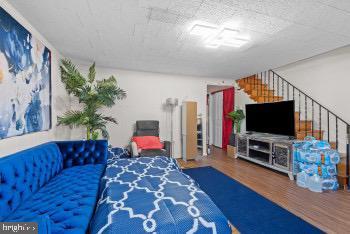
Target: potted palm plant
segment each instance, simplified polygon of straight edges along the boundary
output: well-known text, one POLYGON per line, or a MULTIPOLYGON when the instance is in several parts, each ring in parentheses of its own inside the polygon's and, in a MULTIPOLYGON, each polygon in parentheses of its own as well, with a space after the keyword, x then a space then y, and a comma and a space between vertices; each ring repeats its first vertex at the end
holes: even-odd
POLYGON ((236 144, 236 135, 241 132, 241 126, 242 122, 245 117, 244 113, 242 109, 236 108, 237 109, 233 111, 229 113, 228 112, 227 118, 231 119, 232 121, 233 129, 232 127, 232 132, 230 138, 230 142, 234 147, 236 144), (235 132, 234 130, 236 130, 236 133, 235 132))
POLYGON ((104 107, 112 107, 115 103, 116 99, 120 100, 126 98, 126 92, 117 85, 116 77, 112 76, 106 79, 97 80, 96 77, 95 63, 92 64, 89 69, 88 76, 84 77, 78 70, 74 64, 68 59, 62 59, 60 67, 61 75, 61 79, 64 84, 68 94, 73 95, 78 98, 79 103, 83 105, 81 110, 70 110, 58 117, 58 125, 66 125, 72 127, 86 127, 86 140, 94 140, 98 139, 101 133, 102 137, 109 138, 109 135, 106 126, 108 122, 117 124, 116 119, 110 116, 106 116, 99 112, 100 109, 104 107))

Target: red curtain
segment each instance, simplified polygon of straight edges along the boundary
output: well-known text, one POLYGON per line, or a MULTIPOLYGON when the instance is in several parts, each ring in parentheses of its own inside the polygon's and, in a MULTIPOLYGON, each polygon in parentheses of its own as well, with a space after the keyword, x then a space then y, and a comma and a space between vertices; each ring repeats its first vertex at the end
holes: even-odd
POLYGON ((223 115, 222 122, 223 120, 222 127, 222 148, 226 150, 229 143, 230 135, 232 131, 232 120, 228 118, 227 119, 227 114, 232 111, 234 110, 234 92, 235 92, 234 88, 231 88, 223 90, 223 115))

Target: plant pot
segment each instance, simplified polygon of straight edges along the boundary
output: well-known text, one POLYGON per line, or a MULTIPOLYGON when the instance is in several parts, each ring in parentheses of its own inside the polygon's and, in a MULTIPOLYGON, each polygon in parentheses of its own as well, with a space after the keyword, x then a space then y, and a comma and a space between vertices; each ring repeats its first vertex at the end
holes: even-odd
POLYGON ((229 145, 236 147, 236 133, 233 132, 235 131, 232 131, 229 139, 229 145))

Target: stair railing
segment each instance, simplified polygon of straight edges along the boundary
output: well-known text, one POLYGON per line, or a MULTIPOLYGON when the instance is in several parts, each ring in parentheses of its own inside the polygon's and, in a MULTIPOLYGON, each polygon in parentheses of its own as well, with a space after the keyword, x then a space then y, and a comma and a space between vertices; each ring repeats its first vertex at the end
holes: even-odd
POLYGON ((250 77, 243 78, 243 82, 250 84, 251 88, 256 92, 258 98, 262 97, 264 102, 270 102, 286 100, 294 100, 299 116, 298 132, 302 132, 305 131, 305 135, 317 136, 320 138, 324 137, 323 127, 327 129, 327 141, 331 141, 331 133, 330 135, 331 128, 330 123, 333 118, 335 121, 335 132, 332 133, 335 135, 335 146, 336 150, 339 150, 339 129, 341 123, 345 128, 344 134, 345 136, 344 143, 346 154, 346 175, 349 179, 350 147, 350 124, 326 107, 295 86, 272 70, 267 70, 269 71, 262 72, 250 77), (308 120, 311 116, 311 134, 308 128, 308 120), (304 116, 304 130, 301 129, 302 125, 301 116, 302 118, 302 111, 304 116), (318 134, 314 134, 316 129, 315 120, 318 120, 318 134), (322 120, 326 121, 326 126, 322 127, 322 120), (326 120, 322 119, 324 111, 326 114, 326 120), (263 89, 264 84, 267 89, 263 89), (305 107, 302 109, 302 104, 305 107), (267 92, 267 96, 264 92, 267 92), (309 108, 311 109, 311 114, 309 109, 309 108))

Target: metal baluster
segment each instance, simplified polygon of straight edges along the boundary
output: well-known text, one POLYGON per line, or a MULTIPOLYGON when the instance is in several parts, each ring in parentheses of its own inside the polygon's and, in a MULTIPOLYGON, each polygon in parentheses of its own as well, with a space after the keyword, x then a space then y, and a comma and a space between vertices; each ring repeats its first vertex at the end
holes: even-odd
POLYGON ((270 89, 271 85, 269 84, 271 84, 270 79, 271 81, 270 77, 271 78, 270 74, 271 74, 270 70, 268 74, 269 76, 269 83, 268 81, 269 85, 269 91, 267 95, 267 101, 270 101, 270 89))
POLYGON ((259 98, 259 94, 258 90, 259 92, 258 87, 258 74, 256 74, 255 78, 254 82, 255 81, 256 86, 255 87, 257 94, 258 100, 259 98))
POLYGON ((338 136, 338 118, 336 115, 336 150, 338 150, 339 141, 338 136))
MULTIPOLYGON (((272 99, 274 99, 275 91, 275 74, 273 71, 273 95, 272 99)), ((270 100, 269 99, 269 101, 270 101, 270 100)))
POLYGON ((321 140, 321 136, 322 122, 321 123, 322 120, 322 115, 321 108, 322 108, 320 104, 319 107, 319 137, 321 140))
POLYGON ((330 139, 330 114, 328 110, 327 111, 327 140, 329 143, 330 139))
MULTIPOLYGON (((264 73, 264 84, 267 84, 266 79, 266 70, 264 73)), ((266 102, 266 93, 265 92, 267 91, 264 91, 264 102, 266 102)), ((267 88, 267 90, 268 90, 268 89, 267 88)))
POLYGON ((314 136, 314 102, 312 99, 312 120, 311 124, 312 128, 312 136, 314 136))
POLYGON ((307 99, 306 95, 304 95, 305 97, 305 107, 304 105, 305 109, 305 119, 304 122, 305 120, 304 124, 305 130, 305 134, 308 135, 307 128, 307 99))
POLYGON ((255 79, 255 81, 254 79, 256 86, 255 84, 256 93, 257 91, 257 96, 259 96, 258 89, 258 74, 256 74, 255 79))
POLYGON ((280 89, 279 85, 280 87, 279 82, 279 76, 277 76, 277 97, 279 97, 279 87, 280 89))
POLYGON ((252 93, 254 89, 255 91, 256 82, 255 77, 256 79, 256 75, 255 74, 252 78, 253 85, 252 89, 252 93))
POLYGON ((295 87, 293 85, 293 100, 295 100, 295 87))
POLYGON ((284 100, 284 80, 282 78, 282 100, 284 100))
POLYGON ((259 74, 258 72, 256 81, 257 85, 257 93, 259 97, 260 97, 259 87, 260 89, 259 84, 259 74))
POLYGON ((301 94, 299 90, 299 133, 301 129, 301 94))
POLYGON ((287 83, 287 100, 289 100, 289 91, 290 87, 289 89, 289 83, 287 83))
POLYGON ((261 79, 260 86, 260 97, 262 94, 262 90, 263 92, 262 85, 262 73, 261 71, 260 78, 261 79))

